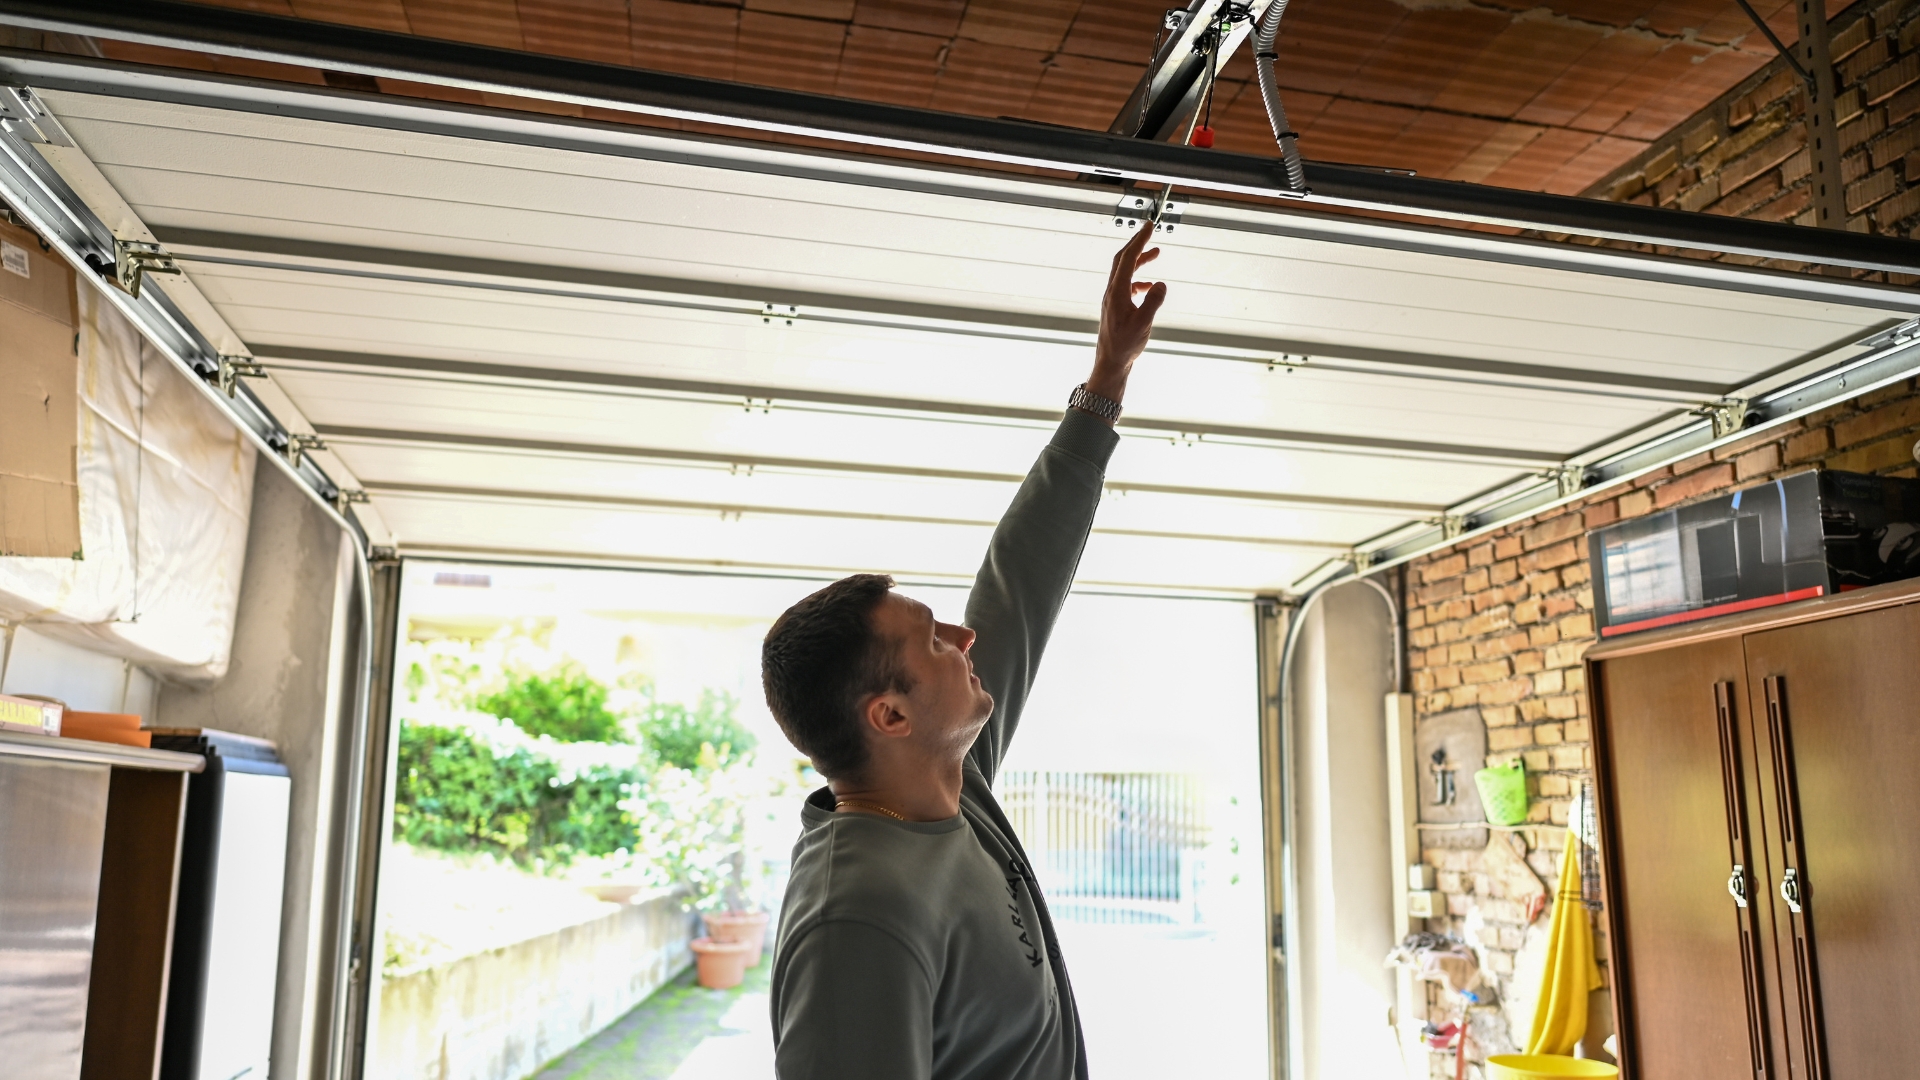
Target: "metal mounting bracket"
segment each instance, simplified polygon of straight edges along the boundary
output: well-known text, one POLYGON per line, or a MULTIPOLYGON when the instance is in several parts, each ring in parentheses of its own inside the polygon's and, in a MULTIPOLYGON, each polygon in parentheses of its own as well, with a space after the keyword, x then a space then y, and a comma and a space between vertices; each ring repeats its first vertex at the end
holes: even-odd
POLYGON ((1170 233, 1179 222, 1188 202, 1184 198, 1166 197, 1130 190, 1119 200, 1115 208, 1114 224, 1130 230, 1137 228, 1144 222, 1161 231, 1170 233))
POLYGON ((116 238, 114 242, 115 250, 115 284, 132 297, 139 298, 145 276, 151 274, 182 274, 172 257, 158 244, 141 241, 133 241, 116 238))
POLYGON ((363 489, 352 489, 342 488, 337 490, 334 500, 335 509, 344 517, 350 506, 356 504, 365 504, 370 503, 370 495, 363 489))
POLYGON ((1348 550, 1336 553, 1333 557, 1336 561, 1350 565, 1355 573, 1362 573, 1370 567, 1375 559, 1372 552, 1348 550))
POLYGON ((1464 515, 1444 515, 1434 521, 1441 529, 1444 540, 1451 540, 1463 535, 1469 528, 1469 518, 1464 515))
POLYGON ((1559 496, 1564 498, 1574 495, 1587 485, 1587 468, 1583 465, 1568 464, 1548 471, 1546 475, 1555 481, 1559 496))
POLYGON ((306 433, 289 433, 285 452, 288 462, 297 468, 306 453, 314 451, 327 449, 327 443, 318 435, 306 433))
POLYGON ((216 386, 230 398, 235 397, 239 378, 266 378, 268 374, 264 366, 247 357, 223 355, 219 357, 219 367, 215 374, 216 386))
POLYGON ((796 305, 777 305, 771 302, 766 302, 763 306, 761 314, 763 323, 771 324, 775 319, 782 319, 786 325, 790 326, 801 316, 796 305))
POLYGON ((1742 398, 1727 398, 1708 403, 1691 411, 1692 415, 1711 419, 1713 438, 1718 439, 1742 430, 1747 424, 1749 415, 1749 400, 1742 398))
POLYGON ((31 89, 26 87, 6 86, 0 88, 0 130, 19 135, 29 142, 68 147, 76 145, 56 118, 44 107, 31 89))

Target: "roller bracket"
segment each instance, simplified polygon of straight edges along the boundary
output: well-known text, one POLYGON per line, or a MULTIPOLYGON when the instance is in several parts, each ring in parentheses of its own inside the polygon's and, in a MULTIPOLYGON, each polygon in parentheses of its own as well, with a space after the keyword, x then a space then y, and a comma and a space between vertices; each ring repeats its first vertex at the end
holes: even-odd
POLYGON ((139 298, 145 277, 150 274, 182 274, 172 257, 159 244, 115 238, 114 283, 133 298, 139 298))
POLYGON ((1746 426, 1750 418, 1749 403, 1747 399, 1730 397, 1706 404, 1691 411, 1693 415, 1711 419, 1713 438, 1718 439, 1738 432, 1746 426))
POLYGON ((219 359, 219 364, 215 377, 217 388, 230 398, 235 397, 239 378, 265 378, 268 374, 264 366, 254 361, 249 357, 222 355, 219 359))
POLYGON ((291 465, 298 469, 303 457, 309 452, 328 449, 325 441, 317 435, 306 433, 289 433, 285 455, 291 465))

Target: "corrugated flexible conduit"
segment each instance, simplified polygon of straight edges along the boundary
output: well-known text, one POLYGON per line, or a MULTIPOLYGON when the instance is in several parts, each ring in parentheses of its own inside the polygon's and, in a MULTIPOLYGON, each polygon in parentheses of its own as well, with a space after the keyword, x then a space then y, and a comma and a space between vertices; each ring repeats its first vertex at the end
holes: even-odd
POLYGON ((1288 0, 1272 0, 1257 25, 1254 37, 1254 56, 1258 83, 1267 115, 1281 153, 1288 186, 1293 192, 1305 194, 1307 190, 1304 166, 1297 147, 1297 136, 1290 128, 1280 96, 1275 71, 1277 33, 1288 0))

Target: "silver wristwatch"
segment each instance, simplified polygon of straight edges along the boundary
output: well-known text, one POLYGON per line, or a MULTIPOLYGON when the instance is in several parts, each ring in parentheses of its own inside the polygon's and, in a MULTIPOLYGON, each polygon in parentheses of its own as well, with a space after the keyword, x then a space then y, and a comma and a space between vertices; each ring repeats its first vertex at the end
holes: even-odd
POLYGON ((1110 423, 1117 422, 1122 412, 1120 404, 1105 397, 1091 392, 1086 388, 1086 384, 1082 383, 1073 389, 1067 406, 1089 412, 1106 420, 1110 423))

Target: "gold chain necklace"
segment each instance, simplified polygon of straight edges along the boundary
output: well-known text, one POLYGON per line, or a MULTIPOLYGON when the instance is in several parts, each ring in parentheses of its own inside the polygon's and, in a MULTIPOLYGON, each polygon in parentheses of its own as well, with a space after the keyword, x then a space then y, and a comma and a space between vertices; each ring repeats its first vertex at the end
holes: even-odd
POLYGON ((877 804, 856 800, 836 799, 836 811, 844 807, 852 807, 870 810, 903 822, 907 820, 904 816, 877 804))

